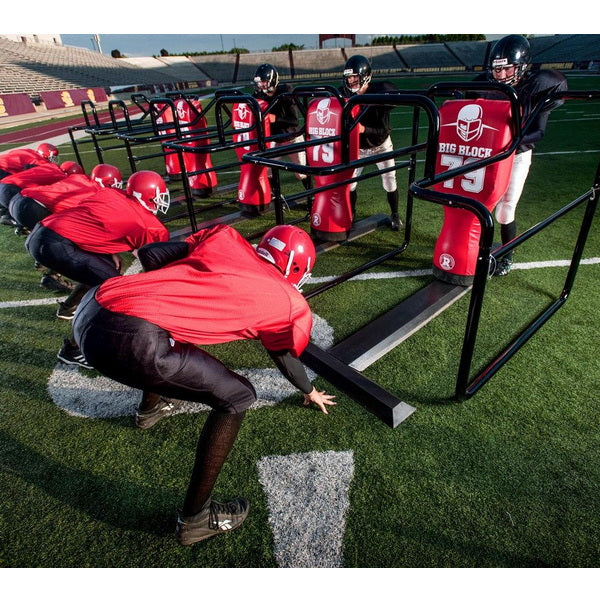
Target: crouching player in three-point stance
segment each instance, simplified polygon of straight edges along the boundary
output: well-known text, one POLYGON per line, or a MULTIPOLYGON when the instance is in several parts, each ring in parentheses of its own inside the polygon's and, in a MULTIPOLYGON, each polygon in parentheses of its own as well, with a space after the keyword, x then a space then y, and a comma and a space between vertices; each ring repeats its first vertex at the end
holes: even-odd
POLYGON ((305 231, 290 225, 278 225, 267 232, 256 249, 231 227, 220 225, 194 233, 185 240, 150 244, 140 249, 138 255, 145 272, 111 279, 87 292, 74 318, 74 336, 89 363, 106 376, 144 392, 135 418, 138 426, 146 429, 171 412, 171 404, 164 397, 208 404, 212 408, 198 441, 195 462, 175 535, 181 544, 189 545, 238 527, 248 515, 249 502, 241 498, 223 503, 212 500, 212 491, 219 473, 234 443, 246 411, 256 401, 256 392, 250 382, 198 347, 241 339, 256 339, 260 341, 285 377, 304 393, 305 404, 315 403, 325 414, 334 397, 314 388, 298 358, 309 341, 313 315, 299 288, 311 273, 316 255, 313 243, 305 231))

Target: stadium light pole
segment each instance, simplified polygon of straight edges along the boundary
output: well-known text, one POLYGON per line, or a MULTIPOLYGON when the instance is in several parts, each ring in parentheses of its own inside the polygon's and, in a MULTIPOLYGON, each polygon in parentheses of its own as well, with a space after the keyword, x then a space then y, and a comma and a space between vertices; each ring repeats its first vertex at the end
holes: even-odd
POLYGON ((93 38, 96 46, 99 53, 103 53, 102 52, 100 41, 100 38, 99 34, 93 34, 93 38))

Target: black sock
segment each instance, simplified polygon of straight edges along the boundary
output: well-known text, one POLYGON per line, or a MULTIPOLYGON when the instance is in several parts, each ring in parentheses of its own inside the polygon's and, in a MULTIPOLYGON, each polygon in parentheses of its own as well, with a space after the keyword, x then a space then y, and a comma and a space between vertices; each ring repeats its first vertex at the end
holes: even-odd
POLYGON ((63 304, 67 307, 71 307, 78 306, 86 292, 91 288, 84 284, 78 283, 68 297, 64 300, 63 304))
POLYGON ((392 192, 387 192, 387 200, 392 214, 398 214, 398 208, 399 204, 398 197, 398 191, 396 190, 392 192))
POLYGON ((142 398, 138 407, 138 410, 143 411, 147 411, 153 409, 158 403, 161 397, 160 394, 155 393, 146 391, 144 390, 142 398))
POLYGON ((199 438, 196 451, 196 457, 184 503, 182 512, 184 516, 190 516, 199 512, 209 500, 217 478, 234 443, 246 412, 236 414, 222 413, 213 410, 209 415, 199 438))
POLYGON ((352 218, 353 222, 355 220, 356 212, 357 194, 357 190, 352 190, 354 191, 350 191, 350 201, 352 214, 352 218))
MULTIPOLYGON (((500 228, 501 240, 503 245, 507 243, 513 239, 517 236, 517 227, 516 220, 514 220, 510 223, 506 224, 501 224, 500 228)), ((509 260, 513 260, 513 252, 511 252, 504 257, 509 260)))

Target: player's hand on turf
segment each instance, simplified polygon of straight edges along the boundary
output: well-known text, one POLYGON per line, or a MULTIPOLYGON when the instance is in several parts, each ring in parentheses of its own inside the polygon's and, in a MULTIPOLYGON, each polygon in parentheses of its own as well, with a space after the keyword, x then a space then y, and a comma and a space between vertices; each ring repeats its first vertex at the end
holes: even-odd
POLYGON ((308 394, 304 394, 304 405, 308 406, 312 403, 316 404, 324 414, 328 414, 326 406, 335 406, 337 402, 333 402, 332 399, 336 397, 328 394, 324 391, 319 391, 315 388, 308 394))
POLYGON ((115 267, 119 272, 121 274, 124 266, 124 261, 122 257, 118 254, 113 254, 112 257, 113 263, 115 267))

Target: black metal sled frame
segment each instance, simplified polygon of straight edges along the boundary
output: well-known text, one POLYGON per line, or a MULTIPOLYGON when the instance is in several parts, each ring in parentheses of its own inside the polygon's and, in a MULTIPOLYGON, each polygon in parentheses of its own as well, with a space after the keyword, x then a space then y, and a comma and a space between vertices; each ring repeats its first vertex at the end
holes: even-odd
MULTIPOLYGON (((200 122, 215 105, 225 92, 219 90, 214 97, 200 110, 190 104, 194 116, 191 122, 182 124, 175 108, 175 99, 180 98, 191 100, 197 95, 187 95, 180 92, 174 92, 159 98, 153 98, 149 104, 151 127, 121 133, 117 135, 124 145, 132 172, 136 172, 138 163, 151 159, 177 154, 181 172, 181 183, 183 194, 172 199, 172 205, 185 204, 187 213, 170 215, 163 218, 163 222, 168 222, 182 218, 185 214, 189 216, 192 231, 197 230, 194 215, 234 203, 234 199, 221 200, 198 206, 193 203, 199 200, 193 195, 189 180, 189 176, 240 166, 238 162, 192 172, 187 170, 179 149, 194 141, 211 139, 218 135, 217 127, 198 127, 200 122), (133 151, 153 144, 160 144, 160 150, 144 154, 133 151), (160 122, 167 109, 171 109, 172 120, 160 122)), ((222 193, 235 189, 235 185, 218 186, 213 192, 222 193)))
MULTIPOLYGON (((363 173, 359 176, 347 178, 335 184, 316 188, 313 192, 337 187, 377 176, 386 171, 409 167, 409 181, 413 182, 417 155, 421 151, 430 155, 430 160, 434 159, 439 123, 437 109, 430 99, 420 94, 372 95, 366 94, 343 103, 341 135, 333 136, 297 143, 274 149, 260 150, 246 154, 243 159, 258 164, 270 166, 275 175, 280 169, 303 173, 309 176, 325 175, 375 164, 391 158, 396 164, 392 168, 363 173), (412 144, 383 154, 349 161, 349 135, 369 105, 413 106, 414 113, 412 137, 412 144), (319 145, 341 141, 343 156, 340 164, 323 167, 298 165, 284 160, 286 155, 319 145), (418 141, 419 128, 417 115, 424 112, 428 120, 427 139, 424 143, 418 141), (355 118, 350 115, 357 104, 363 105, 359 115, 355 118), (406 161, 395 162, 398 157, 408 157, 406 161)), ((332 349, 324 350, 310 342, 300 358, 305 364, 375 414, 388 425, 395 428, 413 413, 416 409, 389 392, 338 357, 332 349)), ((412 196, 407 196, 406 224, 403 241, 398 247, 305 293, 305 297, 309 299, 390 259, 404 251, 408 247, 412 220, 412 196)), ((295 93, 304 97, 335 95, 328 87, 311 88, 307 86, 296 88, 295 93)), ((318 251, 328 250, 329 243, 325 242, 318 247, 318 251)), ((341 245, 351 241, 351 235, 341 245)))
MULTIPOLYGON (((434 191, 431 187, 448 179, 501 159, 514 150, 542 110, 549 104, 562 99, 600 99, 600 91, 552 93, 540 102, 523 125, 519 135, 507 150, 499 156, 472 163, 466 167, 457 168, 439 175, 434 175, 433 165, 427 165, 425 178, 412 184, 411 191, 418 198, 452 208, 468 210, 475 215, 481 226, 479 250, 456 380, 454 400, 458 401, 472 396, 486 384, 558 310, 566 301, 572 289, 597 206, 600 183, 600 163, 598 164, 591 188, 505 245, 493 249, 494 223, 491 213, 484 205, 476 201, 456 195, 434 191), (471 377, 471 370, 486 286, 492 264, 575 208, 586 203, 585 209, 575 243, 572 256, 562 291, 550 304, 528 323, 488 364, 481 368, 475 376, 471 377)), ((444 84, 436 87, 440 90, 459 89, 469 89, 469 85, 444 84)))
MULTIPOLYGON (((395 427, 415 410, 357 373, 405 339, 466 293, 471 292, 467 322, 456 379, 455 400, 471 396, 483 386, 564 303, 571 290, 596 208, 600 174, 600 164, 591 189, 575 200, 505 246, 492 250, 494 226, 491 215, 485 206, 477 201, 455 195, 439 193, 429 189, 435 184, 505 158, 513 152, 537 115, 547 103, 556 101, 557 95, 548 96, 536 109, 522 130, 516 96, 509 86, 493 83, 476 84, 437 84, 424 93, 430 98, 444 94, 459 97, 466 90, 495 89, 507 94, 513 108, 513 142, 500 154, 435 176, 435 154, 439 132, 439 118, 429 116, 429 128, 424 179, 410 185, 410 194, 415 197, 446 206, 469 210, 476 215, 482 226, 476 274, 471 287, 456 286, 439 281, 434 281, 380 318, 327 351, 310 344, 302 356, 304 362, 335 385, 363 404, 390 426, 395 427), (553 304, 546 309, 469 383, 469 377, 485 288, 491 261, 500 258, 560 217, 585 201, 587 204, 563 291, 553 304)), ((244 157, 274 167, 294 169, 294 166, 280 164, 272 157, 274 153, 244 157)), ((598 97, 598 92, 565 93, 560 97, 592 99, 598 97)), ((359 267, 354 273, 345 274, 338 280, 324 285, 322 289, 327 289, 364 271, 359 267)), ((318 289, 305 294, 307 298, 323 290, 318 289)), ((410 93, 398 92, 410 101, 410 93)), ((374 103, 381 102, 381 98, 373 98, 374 103)), ((416 109, 414 121, 419 119, 416 109)), ((309 167, 303 170, 310 174, 309 167)))
POLYGON ((148 127, 149 105, 148 100, 145 95, 137 93, 131 96, 132 103, 140 109, 141 113, 135 118, 131 118, 129 109, 123 100, 109 100, 108 105, 109 121, 101 121, 94 103, 88 100, 81 102, 81 107, 84 121, 84 125, 69 127, 68 132, 73 147, 77 162, 83 167, 83 161, 78 147, 92 143, 99 163, 104 163, 104 154, 105 150, 120 149, 122 145, 114 146, 104 146, 100 143, 100 139, 115 140, 118 133, 126 131, 130 132, 137 128, 148 127), (83 130, 91 139, 77 140, 75 133, 83 130))

